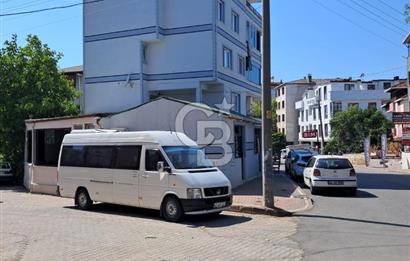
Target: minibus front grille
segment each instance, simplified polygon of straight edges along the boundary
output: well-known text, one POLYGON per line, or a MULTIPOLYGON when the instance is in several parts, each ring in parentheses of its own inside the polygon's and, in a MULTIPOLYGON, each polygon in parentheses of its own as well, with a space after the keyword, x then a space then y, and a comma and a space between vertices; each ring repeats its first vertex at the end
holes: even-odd
POLYGON ((212 197, 216 196, 225 195, 229 193, 229 189, 226 185, 225 187, 221 187, 207 188, 204 189, 204 193, 206 197, 212 197))

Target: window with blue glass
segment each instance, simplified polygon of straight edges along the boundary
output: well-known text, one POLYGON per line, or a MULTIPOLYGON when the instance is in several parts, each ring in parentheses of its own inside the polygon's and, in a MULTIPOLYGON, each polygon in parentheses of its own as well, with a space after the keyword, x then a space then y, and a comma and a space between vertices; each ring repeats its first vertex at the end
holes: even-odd
POLYGON ((246 78, 247 80, 259 85, 261 84, 261 67, 258 65, 253 63, 252 66, 251 70, 248 70, 246 73, 246 78))

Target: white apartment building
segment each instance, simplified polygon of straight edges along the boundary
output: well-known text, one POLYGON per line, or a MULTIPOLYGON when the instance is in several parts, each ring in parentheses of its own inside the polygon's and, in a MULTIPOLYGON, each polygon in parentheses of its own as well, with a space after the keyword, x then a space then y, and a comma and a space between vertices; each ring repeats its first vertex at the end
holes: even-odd
POLYGON ((213 106, 221 103, 224 98, 234 106, 233 110, 245 116, 249 110, 252 99, 261 99, 261 16, 251 5, 249 0, 174 0, 170 1, 156 0, 105 0, 84 5, 84 39, 85 113, 110 112, 118 112, 144 103, 161 96, 167 96, 184 100, 203 103, 213 106))
POLYGON ((385 91, 390 88, 393 84, 399 80, 398 77, 392 80, 387 79, 381 80, 365 81, 346 79, 332 79, 306 90, 300 100, 296 102, 295 107, 299 114, 298 121, 299 143, 310 143, 317 146, 318 137, 311 136, 313 130, 317 130, 317 133, 320 137, 320 123, 318 103, 318 98, 320 102, 323 125, 324 139, 326 143, 330 139, 331 129, 330 122, 333 116, 337 112, 346 110, 351 106, 357 105, 362 109, 375 108, 382 111, 382 105, 389 101, 390 97, 385 91))
POLYGON ((325 80, 317 79, 312 79, 312 75, 309 75, 303 79, 292 81, 285 83, 279 85, 275 87, 276 94, 272 97, 275 97, 277 102, 276 115, 277 113, 277 120, 276 118, 278 132, 285 133, 287 142, 291 144, 297 144, 299 135, 298 130, 298 112, 295 107, 295 103, 302 97, 304 93, 307 89, 312 88, 317 84, 318 84, 325 80))

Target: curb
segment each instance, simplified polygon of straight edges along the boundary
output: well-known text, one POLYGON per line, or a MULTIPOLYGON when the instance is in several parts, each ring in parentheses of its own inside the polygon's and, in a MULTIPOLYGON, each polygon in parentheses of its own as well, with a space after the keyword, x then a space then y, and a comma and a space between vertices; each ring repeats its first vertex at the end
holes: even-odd
POLYGON ((291 196, 291 198, 298 198, 304 200, 305 206, 295 210, 287 211, 283 209, 273 207, 273 209, 260 206, 248 205, 232 205, 228 211, 243 213, 274 216, 279 217, 287 217, 299 212, 303 212, 309 210, 313 208, 313 201, 303 190, 296 182, 291 179, 287 179, 295 185, 296 189, 300 196, 294 197, 296 196, 291 196))
POLYGON ((291 179, 290 180, 291 182, 295 184, 297 188, 296 189, 299 193, 305 202, 305 206, 301 208, 293 210, 292 209, 292 213, 303 212, 309 210, 313 208, 313 201, 311 197, 309 197, 297 183, 291 179))
POLYGON ((240 205, 232 205, 228 211, 244 213, 262 215, 266 215, 280 217, 285 217, 290 216, 293 214, 292 213, 279 208, 270 208, 254 206, 240 205))

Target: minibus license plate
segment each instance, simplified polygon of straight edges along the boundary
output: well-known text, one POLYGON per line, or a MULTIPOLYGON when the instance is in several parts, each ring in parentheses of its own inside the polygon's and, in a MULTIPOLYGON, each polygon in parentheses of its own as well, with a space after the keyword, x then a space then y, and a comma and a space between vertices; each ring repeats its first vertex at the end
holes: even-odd
POLYGON ((221 208, 226 206, 226 202, 218 202, 214 203, 214 208, 221 208))
POLYGON ((328 181, 328 184, 331 185, 342 185, 345 183, 342 181, 328 181))

